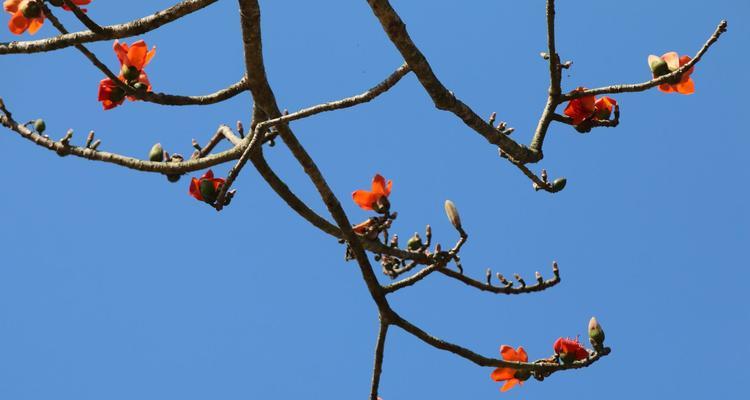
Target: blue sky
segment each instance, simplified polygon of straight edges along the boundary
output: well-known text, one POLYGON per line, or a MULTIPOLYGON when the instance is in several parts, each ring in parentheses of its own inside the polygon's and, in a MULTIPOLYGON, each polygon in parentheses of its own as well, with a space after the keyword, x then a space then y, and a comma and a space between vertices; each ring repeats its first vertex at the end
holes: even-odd
MULTIPOLYGON (((447 198, 457 203, 470 238, 462 253, 465 273, 480 279, 488 266, 507 275, 517 272, 530 280, 537 269, 549 277, 552 259, 559 261, 563 282, 542 294, 508 297, 481 293, 438 275, 391 297, 395 310, 429 332, 494 357, 500 344, 523 345, 533 359, 549 356, 556 337, 584 335, 588 318, 598 316, 613 354, 588 369, 561 373, 501 395, 486 369, 427 346, 396 328, 390 331, 380 392, 384 400, 413 399, 583 398, 738 398, 748 377, 750 317, 746 292, 750 222, 745 111, 750 5, 741 1, 683 2, 606 2, 585 0, 558 4, 558 52, 574 65, 564 76, 564 89, 648 80, 647 55, 672 51, 693 55, 723 18, 729 20, 729 31, 695 69, 696 95, 682 96, 650 92, 615 96, 622 109, 621 126, 581 135, 568 126, 552 125, 541 165, 554 177, 568 177, 568 188, 555 195, 532 191, 529 181, 453 115, 435 110, 413 75, 370 104, 293 123, 293 127, 356 222, 369 216, 348 200, 352 189, 365 188, 376 171, 395 181, 391 202, 400 215, 393 230, 404 238, 432 223, 436 241, 450 245, 457 239, 442 210, 447 198)), ((343 247, 293 214, 249 166, 237 181, 234 203, 219 214, 188 196, 188 178, 172 185, 163 178, 79 159, 61 158, 5 130, 0 135, 0 166, 7 180, 0 190, 2 261, 0 265, 0 398, 16 400, 59 399, 130 399, 367 398, 377 323, 376 312, 354 263, 343 263, 343 247)), ((544 1, 401 1, 393 2, 441 80, 481 116, 495 111, 516 130, 514 138, 527 144, 545 102, 548 66, 538 55, 545 47, 544 1)), ((249 119, 251 98, 245 94, 217 106, 172 108, 134 102, 104 113, 95 97, 101 74, 72 48, 47 54, 0 56, 0 94, 19 121, 44 117, 52 137, 74 128, 78 144, 92 128, 105 150, 145 157, 152 144, 160 141, 167 150, 190 154, 192 137, 204 143, 220 124, 249 119)), ((402 62, 364 1, 289 1, 261 1, 267 73, 282 108, 296 109, 356 94, 380 81, 402 62)), ((244 71, 236 1, 222 2, 140 38, 159 47, 148 71, 155 90, 181 94, 205 94, 237 81, 244 71)), ((104 25, 131 20, 172 4, 166 0, 143 2, 92 2, 88 14, 104 25)), ((309 182, 283 145, 266 150, 270 163, 316 210, 325 211, 309 182)), ((109 41, 89 46, 110 66, 118 67, 109 41)), ((16 39, 0 28, 0 42, 16 39)), ((48 23, 36 37, 54 34, 48 23)), ((213 170, 223 176, 230 164, 213 170)))

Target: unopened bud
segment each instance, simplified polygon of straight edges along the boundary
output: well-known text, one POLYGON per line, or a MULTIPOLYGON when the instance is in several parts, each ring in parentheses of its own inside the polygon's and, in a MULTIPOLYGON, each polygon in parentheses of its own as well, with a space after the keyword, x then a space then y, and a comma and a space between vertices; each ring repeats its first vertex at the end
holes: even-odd
POLYGON ((215 186, 213 181, 209 179, 205 179, 200 181, 199 189, 202 197, 206 203, 213 204, 216 200, 218 193, 217 189, 215 186))
POLYGON ((558 178, 552 183, 551 187, 554 192, 557 192, 563 190, 566 185, 567 181, 566 178, 558 178))
POLYGON ((454 203, 450 200, 446 200, 444 205, 446 214, 447 214, 449 220, 453 226, 457 229, 461 229, 461 222, 459 214, 457 209, 454 203))
POLYGON ((599 348, 603 345, 605 337, 605 333, 595 317, 591 317, 588 327, 589 338, 592 345, 595 349, 599 348))
POLYGON ((422 247, 423 245, 422 241, 418 233, 416 233, 408 240, 407 244, 407 248, 410 250, 415 251, 422 247))
POLYGON ((161 144, 160 143, 156 143, 151 149, 149 153, 149 160, 153 162, 160 162, 164 161, 164 150, 161 144))
POLYGON ((41 134, 42 133, 46 130, 46 124, 44 120, 42 119, 37 119, 34 123, 34 128, 37 132, 41 134))

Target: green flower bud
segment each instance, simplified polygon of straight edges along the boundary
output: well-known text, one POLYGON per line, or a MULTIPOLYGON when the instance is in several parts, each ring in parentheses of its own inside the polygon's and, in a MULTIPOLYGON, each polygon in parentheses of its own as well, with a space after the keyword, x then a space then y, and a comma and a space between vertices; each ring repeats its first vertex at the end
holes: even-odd
POLYGON ((410 250, 415 251, 422 247, 423 245, 422 241, 418 234, 416 233, 408 240, 407 244, 407 248, 410 250))
POLYGON ((592 317, 589 323, 588 328, 589 338, 592 345, 595 349, 602 346, 605 338, 605 334, 601 326, 595 317, 592 317))
POLYGON ((156 143, 151 149, 149 153, 149 160, 155 162, 160 162, 164 161, 164 150, 161 144, 160 143, 156 143))
POLYGON ((551 186, 552 190, 556 192, 559 191, 563 190, 566 185, 567 181, 566 178, 559 178, 554 181, 553 182, 551 186))
POLYGON ((138 79, 140 75, 140 71, 137 68, 123 64, 121 68, 121 72, 122 76, 127 80, 125 81, 134 81, 138 79))
POLYGON ((457 229, 461 229, 461 222, 459 214, 457 209, 454 203, 450 200, 446 200, 444 205, 446 214, 447 214, 449 220, 453 226, 457 229))
POLYGON ((21 7, 21 11, 24 17, 28 19, 32 19, 40 17, 42 13, 41 7, 35 2, 27 2, 21 7))
POLYGON ((651 55, 648 59, 649 66, 655 78, 668 74, 671 72, 668 66, 667 62, 660 57, 651 55))
POLYGON ((41 134, 42 133, 46 130, 46 124, 44 120, 42 119, 37 119, 34 123, 34 128, 37 132, 41 134))
POLYGON ((177 174, 168 174, 167 177, 168 181, 172 183, 175 183, 179 181, 181 177, 181 175, 177 174))

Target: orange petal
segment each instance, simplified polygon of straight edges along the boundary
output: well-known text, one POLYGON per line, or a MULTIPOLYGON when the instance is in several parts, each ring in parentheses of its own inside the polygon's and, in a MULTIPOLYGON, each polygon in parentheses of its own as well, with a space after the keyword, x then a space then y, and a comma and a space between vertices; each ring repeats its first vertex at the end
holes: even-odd
POLYGON ((378 174, 376 174, 373 179, 371 187, 371 191, 375 194, 382 195, 386 195, 387 197, 386 188, 386 183, 384 177, 378 174))
POLYGON ((142 40, 139 40, 131 45, 128 51, 128 58, 130 65, 140 70, 144 67, 146 59, 146 55, 148 51, 146 43, 142 40))
POLYGON ((695 91, 694 82, 692 79, 688 79, 686 82, 682 82, 677 84, 678 85, 674 85, 674 87, 678 93, 688 95, 693 94, 695 91))
POLYGON ((151 60, 155 55, 156 50, 156 46, 153 46, 151 50, 146 54, 145 61, 143 67, 144 67, 149 64, 149 63, 151 60))
POLYGON ((500 390, 501 392, 505 392, 511 389, 519 383, 521 382, 519 380, 514 378, 515 379, 510 379, 506 381, 504 385, 502 386, 500 390))
POLYGON ((128 50, 128 45, 125 43, 119 43, 119 40, 115 40, 114 44, 113 45, 113 49, 115 52, 117 57, 121 64, 127 64, 128 56, 127 58, 128 50))
POLYGON ((514 378, 515 374, 515 369, 509 368, 496 368, 491 374, 491 378, 495 381, 501 381, 508 380, 514 378))
POLYGON ((662 84, 658 86, 658 88, 659 90, 665 93, 670 93, 674 91, 671 84, 662 84))
POLYGON ((365 210, 373 210, 372 206, 377 200, 379 196, 374 193, 362 190, 357 190, 352 193, 353 200, 359 207, 365 210))
POLYGON ((29 34, 33 35, 34 34, 41 28, 44 23, 44 18, 35 18, 33 19, 32 19, 28 29, 29 34))
POLYGON ((203 198, 200 192, 200 180, 196 178, 192 178, 189 189, 189 194, 193 197, 200 201, 203 201, 203 198))
POLYGON ((519 357, 520 358, 516 361, 527 362, 528 360, 528 356, 525 350, 522 346, 519 346, 517 350, 517 353, 519 357))
POLYGON ((500 352, 503 359, 509 361, 516 361, 517 357, 518 357, 515 349, 514 349, 510 346, 506 345, 502 345, 500 349, 500 352))
POLYGON ((20 35, 28 29, 30 22, 27 18, 26 19, 20 11, 12 16, 8 23, 9 29, 13 34, 20 35))
POLYGON ((12 14, 16 13, 18 11, 18 7, 22 0, 6 0, 3 4, 4 10, 12 14))

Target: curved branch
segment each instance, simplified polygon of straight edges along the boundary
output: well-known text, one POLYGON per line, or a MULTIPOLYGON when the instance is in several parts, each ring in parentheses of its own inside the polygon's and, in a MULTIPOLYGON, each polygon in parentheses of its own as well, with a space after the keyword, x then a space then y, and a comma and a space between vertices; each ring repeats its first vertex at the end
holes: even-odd
POLYGON ((447 268, 437 270, 442 274, 460 281, 469 286, 485 291, 497 294, 522 294, 542 291, 558 284, 561 280, 557 269, 554 270, 554 277, 547 280, 538 279, 536 283, 532 285, 511 286, 512 284, 504 286, 496 286, 478 281, 468 277, 460 273, 447 268))
POLYGON ((228 87, 207 95, 197 96, 187 96, 177 95, 155 92, 148 92, 144 95, 140 96, 136 92, 136 97, 144 101, 162 105, 176 106, 199 105, 206 105, 215 104, 229 99, 247 90, 247 80, 244 76, 241 80, 228 87))
POLYGON ((20 41, 4 43, 0 43, 0 54, 25 54, 50 51, 65 48, 78 44, 124 38, 139 35, 151 31, 201 9, 218 1, 219 0, 185 0, 179 4, 145 17, 125 23, 101 27, 102 32, 84 31, 64 34, 46 39, 27 41, 20 41))
POLYGON ((677 70, 670 73, 643 83, 633 84, 622 84, 568 93, 561 96, 561 101, 567 101, 586 96, 630 92, 641 92, 680 77, 684 73, 697 64, 708 50, 720 37, 727 29, 728 24, 726 20, 722 20, 717 27, 712 35, 696 54, 691 61, 682 66, 677 70))
POLYGON ((394 313, 392 324, 400 327, 414 336, 433 347, 453 353, 478 365, 484 367, 507 367, 522 370, 532 371, 547 376, 555 372, 565 370, 585 368, 591 365, 602 357, 607 355, 612 351, 607 347, 603 348, 601 352, 594 351, 588 358, 570 363, 566 364, 553 363, 548 360, 540 360, 530 363, 517 362, 485 357, 471 350, 433 336, 401 317, 394 313))

